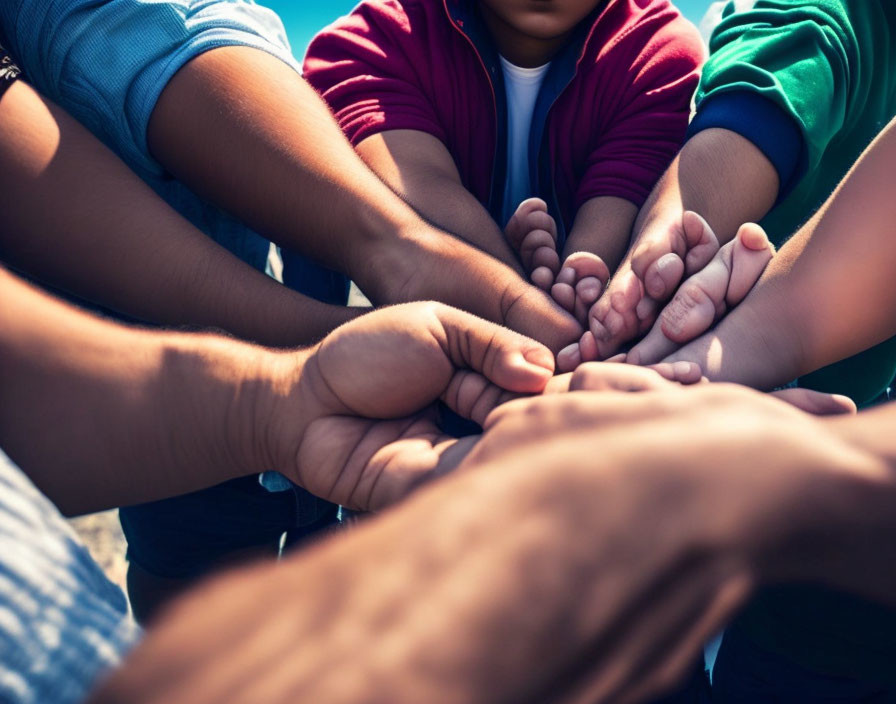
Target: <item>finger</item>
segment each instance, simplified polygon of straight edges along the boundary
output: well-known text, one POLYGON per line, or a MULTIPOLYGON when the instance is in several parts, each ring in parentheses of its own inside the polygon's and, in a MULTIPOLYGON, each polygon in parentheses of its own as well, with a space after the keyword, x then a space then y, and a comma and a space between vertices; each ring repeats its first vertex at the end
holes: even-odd
POLYGON ((555 283, 551 288, 551 296, 563 309, 571 313, 575 310, 575 289, 571 285, 564 283, 555 283))
POLYGON ((552 378, 547 385, 542 395, 550 395, 568 393, 570 389, 570 383, 573 377, 573 373, 561 373, 552 378))
POLYGON ((643 281, 647 295, 656 300, 662 301, 667 299, 677 287, 684 275, 685 265, 677 253, 669 253, 661 257, 648 267, 645 273, 643 281))
POLYGON ((636 315, 641 325, 645 327, 655 321, 659 305, 651 298, 647 296, 643 296, 637 305, 636 310, 636 315))
POLYGON ((554 358, 549 349, 537 342, 512 331, 480 319, 468 313, 444 306, 435 308, 445 334, 443 349, 455 367, 469 369, 484 375, 488 380, 506 390, 524 393, 539 393, 554 373, 554 358))
POLYGON ((681 361, 676 362, 665 362, 649 365, 647 368, 660 374, 664 379, 683 385, 690 385, 701 383, 704 379, 700 366, 693 362, 681 361))
POLYGON ((672 341, 680 345, 691 341, 710 328, 719 314, 719 309, 716 303, 710 296, 705 289, 695 282, 686 282, 676 295, 674 299, 662 312, 658 321, 662 334, 672 341))
MULTIPOLYGON (((520 249, 520 256, 523 263, 527 269, 531 269, 539 265, 534 259, 536 252, 541 249, 545 249, 549 252, 553 252, 554 256, 558 261, 554 272, 559 271, 559 257, 556 253, 556 246, 554 240, 550 234, 543 230, 534 230, 527 233, 523 239, 520 249)), ((543 252, 542 258, 547 258, 543 252)))
POLYGON ((555 219, 548 213, 546 204, 539 199, 529 199, 539 202, 541 207, 534 208, 525 216, 524 221, 529 230, 543 230, 549 232, 556 246, 558 234, 555 219))
POLYGON ((682 346, 671 340, 663 331, 661 321, 657 321, 645 337, 632 347, 626 355, 626 360, 628 364, 644 366, 656 364, 678 350, 682 346))
POLYGON ((846 396, 829 394, 801 388, 794 388, 773 392, 771 395, 799 409, 811 414, 820 416, 833 415, 854 414, 858 411, 854 401, 846 396))
POLYGON ((579 281, 587 277, 593 277, 599 279, 603 285, 609 280, 610 274, 609 269, 605 262, 597 255, 587 252, 576 252, 567 256, 563 267, 572 269, 574 273, 575 281, 579 281))
POLYGON ((599 344, 590 331, 586 331, 580 339, 579 344, 581 359, 583 362, 596 361, 600 358, 599 344))
POLYGON ((551 269, 543 267, 537 267, 531 273, 530 278, 533 284, 543 291, 549 292, 555 279, 555 274, 551 269))
POLYGON ((645 368, 623 364, 611 364, 603 362, 591 362, 579 366, 573 374, 569 386, 569 391, 619 391, 632 392, 668 389, 673 385, 656 372, 645 368))
POLYGON ((690 275, 700 270, 710 262, 720 248, 718 239, 708 223, 699 215, 692 211, 686 211, 682 218, 682 229, 684 233, 687 250, 685 257, 686 273, 690 275))
POLYGON ((480 425, 484 422, 489 413, 498 406, 520 396, 503 389, 491 383, 482 375, 468 370, 459 370, 454 374, 441 398, 450 409, 462 417, 471 420, 480 425))
POLYGON ((617 276, 611 284, 605 296, 593 306, 589 314, 589 328, 598 344, 600 357, 605 357, 615 354, 621 344, 633 338, 639 333, 640 325, 635 311, 642 294, 641 283, 630 269, 617 276), (599 305, 609 296, 609 305, 599 305))
POLYGON ((556 275, 560 270, 560 260, 555 248, 542 246, 534 251, 531 258, 531 265, 533 269, 541 267, 547 268, 556 275))
POLYGON ((605 282, 595 277, 589 276, 580 280, 576 286, 576 292, 577 302, 588 310, 598 299, 603 291, 605 282))
POLYGON ((534 212, 543 211, 547 216, 547 205, 543 200, 536 198, 531 198, 522 202, 508 221, 504 229, 505 237, 515 251, 519 252, 524 238, 533 229, 528 226, 529 222, 529 218, 534 212))
POLYGON ((576 369, 582 362, 582 358, 579 343, 573 343, 559 352, 557 356, 557 369, 561 372, 570 372, 576 369))
POLYGON ((726 300, 730 307, 738 305, 752 289, 764 272, 774 255, 774 250, 764 231, 757 225, 750 223, 742 226, 731 244, 733 250, 731 258, 731 278, 727 289, 726 300))

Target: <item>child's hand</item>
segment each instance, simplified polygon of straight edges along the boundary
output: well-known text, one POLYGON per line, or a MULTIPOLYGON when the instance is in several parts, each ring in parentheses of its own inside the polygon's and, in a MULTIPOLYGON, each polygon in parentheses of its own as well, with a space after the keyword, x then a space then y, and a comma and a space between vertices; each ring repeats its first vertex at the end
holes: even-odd
POLYGON ((674 293, 684 275, 692 275, 704 268, 719 250, 718 240, 706 222, 697 213, 685 212, 681 219, 669 224, 648 227, 629 253, 603 295, 593 308, 589 317, 589 326, 595 344, 585 344, 585 350, 590 356, 584 357, 584 361, 607 357, 615 353, 622 344, 645 333, 653 323, 662 305, 674 293))
POLYGON ((588 252, 576 252, 567 257, 551 289, 551 295, 556 302, 575 317, 583 326, 587 326, 589 312, 602 294, 610 276, 609 269, 600 257, 588 252))
POLYGON ((756 224, 746 224, 740 228, 734 240, 725 245, 708 265, 690 278, 679 288, 671 302, 665 307, 656 323, 647 335, 629 351, 626 358, 627 363, 645 365, 657 363, 706 331, 744 299, 759 279, 774 255, 774 249, 763 230, 756 224))
POLYGON ((520 259, 526 272, 533 284, 545 291, 550 290, 560 269, 560 260, 557 251, 557 230, 555 221, 548 211, 547 205, 542 199, 531 198, 522 202, 505 227, 505 237, 520 259))

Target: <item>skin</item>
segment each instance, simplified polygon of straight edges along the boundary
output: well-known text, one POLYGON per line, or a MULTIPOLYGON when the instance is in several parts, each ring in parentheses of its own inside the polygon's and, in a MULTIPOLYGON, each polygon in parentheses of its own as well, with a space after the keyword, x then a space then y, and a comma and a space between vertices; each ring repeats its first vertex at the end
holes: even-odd
MULTIPOLYGON (((774 249, 762 229, 752 224, 742 226, 734 240, 719 248, 716 237, 705 220, 695 213, 686 211, 682 220, 682 229, 691 241, 704 243, 691 249, 688 259, 696 272, 681 285, 672 300, 666 305, 657 321, 645 337, 634 345, 628 353, 610 357, 612 361, 626 361, 631 364, 654 364, 704 332, 744 299, 759 279, 774 256, 774 249), (697 261, 710 255, 709 262, 697 261)), ((580 340, 558 353, 558 368, 568 372, 588 360, 608 356, 612 348, 594 327, 603 328, 592 321, 592 329, 585 333, 580 340)), ((614 304, 619 310, 635 301, 639 288, 634 275, 629 271, 627 287, 615 294, 614 304)))
POLYGON ((439 304, 413 304, 381 310, 336 331, 319 345, 299 351, 275 351, 216 336, 154 332, 130 329, 89 316, 50 298, 0 269, 0 360, 0 445, 65 513, 74 514, 168 497, 275 467, 316 495, 359 510, 375 510, 394 502, 418 484, 455 466, 468 442, 446 437, 437 427, 430 407, 440 398, 460 414, 482 422, 493 407, 513 394, 541 392, 553 373, 553 358, 545 347, 508 330, 439 304))
POLYGON ((92 702, 230 702, 318 700, 343 704, 369 702, 635 702, 647 700, 675 686, 700 654, 703 644, 759 586, 796 580, 816 581, 896 605, 895 542, 880 539, 896 532, 896 469, 890 432, 895 413, 890 406, 865 416, 815 419, 775 400, 740 388, 715 385, 683 389, 654 382, 640 394, 588 391, 516 401, 491 413, 485 436, 456 472, 379 518, 282 563, 232 573, 205 585, 168 611, 122 669, 101 686, 92 702), (712 430, 695 436, 693 426, 712 430))
POLYGON ((896 207, 891 196, 894 183, 892 164, 896 156, 896 122, 892 123, 879 135, 817 215, 786 243, 754 290, 741 305, 715 329, 672 355, 668 359, 697 362, 710 379, 736 381, 760 388, 770 388, 871 347, 896 333, 896 285, 891 274, 895 255, 892 239, 892 224, 896 218, 896 207), (845 231, 853 233, 848 248, 839 244, 845 231))
POLYGON ((7 128, 0 132, 0 190, 6 195, 0 217, 0 257, 9 265, 54 286, 133 317, 165 325, 220 328, 247 339, 273 345, 290 346, 315 342, 336 326, 359 315, 364 310, 325 305, 295 293, 237 259, 178 215, 101 143, 71 117, 20 80, 0 98, 0 119, 7 128))
POLYGON ((514 270, 427 223, 363 164, 345 139, 322 100, 292 68, 264 52, 244 47, 222 47, 197 56, 177 73, 162 92, 150 120, 147 137, 151 151, 167 170, 204 198, 230 212, 269 238, 348 275, 376 305, 428 299, 445 302, 540 339, 556 352, 580 333, 580 326, 545 295, 521 279, 514 270), (255 78, 248 83, 243 79, 249 72, 255 78))
POLYGON ((777 173, 770 161, 750 142, 736 133, 722 129, 707 129, 690 139, 659 181, 635 222, 632 244, 613 280, 589 313, 589 328, 599 342, 603 358, 614 355, 622 344, 644 335, 653 325, 662 306, 673 296, 683 278, 694 274, 711 259, 711 243, 700 237, 692 237, 682 225, 684 212, 693 211, 702 214, 722 246, 730 241, 743 223, 758 221, 770 211, 778 197, 779 183, 777 173))
POLYGON ((537 67, 549 62, 553 56, 565 43, 573 30, 599 3, 595 0, 482 0, 480 4, 484 20, 494 38, 500 53, 512 63, 522 67, 537 67))
MULTIPOLYGON (((621 261, 638 209, 623 198, 598 197, 585 202, 578 212, 562 252, 556 252, 557 229, 542 199, 525 200, 503 228, 464 186, 448 148, 434 136, 415 130, 390 130, 369 137, 357 145, 357 151, 374 172, 427 219, 506 264, 544 291, 549 291, 556 302, 583 326, 587 320, 586 310, 598 299, 609 278, 609 271, 621 261)), ((547 63, 568 38, 571 31, 598 5, 594 0, 537 1, 527 0, 491 0, 481 3, 483 18, 501 54, 519 66, 539 66, 547 63)))

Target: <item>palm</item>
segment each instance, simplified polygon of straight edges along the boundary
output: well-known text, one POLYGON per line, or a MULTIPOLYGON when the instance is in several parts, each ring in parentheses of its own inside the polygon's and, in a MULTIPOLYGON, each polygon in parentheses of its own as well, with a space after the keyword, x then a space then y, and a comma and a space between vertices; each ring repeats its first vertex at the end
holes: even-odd
POLYGON ((464 453, 460 451, 470 440, 459 441, 444 434, 431 418, 419 415, 410 418, 380 421, 338 416, 327 417, 314 422, 307 430, 296 452, 296 461, 301 484, 310 491, 354 510, 380 510, 398 501, 420 484, 453 469, 464 453))

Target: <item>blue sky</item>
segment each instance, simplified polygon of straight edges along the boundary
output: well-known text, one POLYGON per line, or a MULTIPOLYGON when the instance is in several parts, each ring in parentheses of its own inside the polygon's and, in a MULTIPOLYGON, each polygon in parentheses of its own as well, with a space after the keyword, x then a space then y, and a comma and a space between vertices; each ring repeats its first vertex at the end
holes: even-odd
MULTIPOLYGON (((294 52, 301 57, 308 43, 315 33, 339 16, 348 12, 357 4, 356 0, 259 0, 260 4, 267 6, 277 11, 286 26, 294 52)), ((678 0, 676 4, 686 16, 694 22, 698 23, 711 0, 678 0)))

